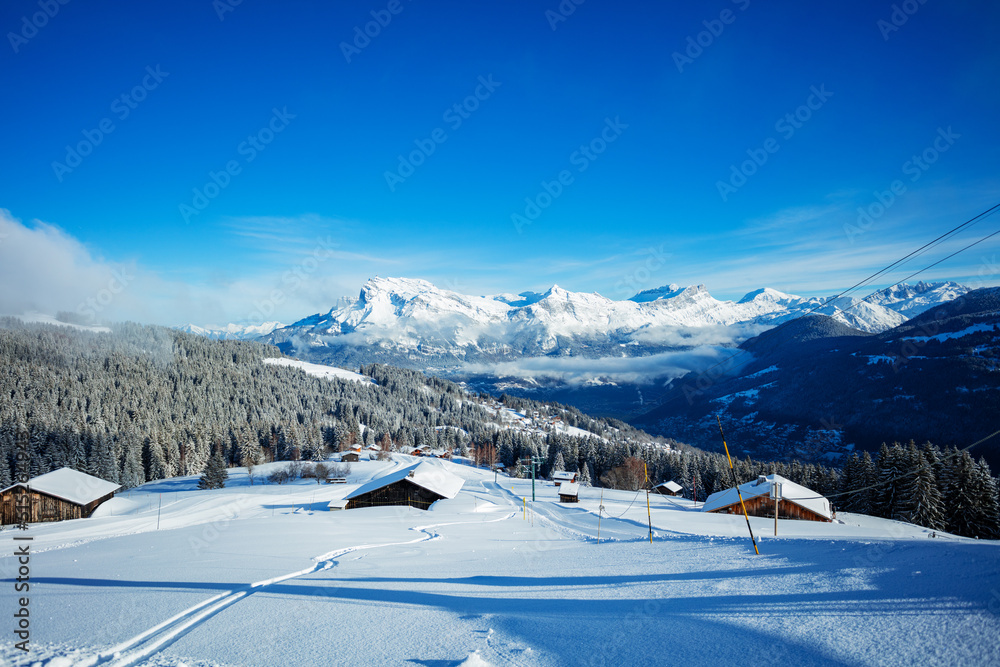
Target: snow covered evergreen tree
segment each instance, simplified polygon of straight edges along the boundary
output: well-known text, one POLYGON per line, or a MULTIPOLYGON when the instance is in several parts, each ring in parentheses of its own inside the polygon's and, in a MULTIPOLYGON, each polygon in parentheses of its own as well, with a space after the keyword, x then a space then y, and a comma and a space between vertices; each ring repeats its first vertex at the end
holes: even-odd
POLYGON ((200 479, 198 486, 199 489, 223 489, 228 478, 228 472, 224 458, 221 449, 217 448, 212 456, 209 460, 204 473, 200 479))
POLYGON ((901 480, 898 502, 894 518, 936 530, 943 530, 945 526, 943 500, 935 477, 933 465, 926 460, 922 454, 916 451, 915 447, 911 447, 910 455, 911 469, 908 475, 901 480))

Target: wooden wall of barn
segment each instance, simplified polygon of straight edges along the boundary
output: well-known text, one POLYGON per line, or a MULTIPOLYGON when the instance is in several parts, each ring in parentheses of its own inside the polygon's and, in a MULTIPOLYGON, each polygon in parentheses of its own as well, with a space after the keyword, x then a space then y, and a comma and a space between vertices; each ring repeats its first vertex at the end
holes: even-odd
POLYGON ((18 523, 24 506, 28 506, 28 523, 59 521, 73 519, 89 517, 99 505, 113 497, 114 493, 109 494, 90 503, 82 506, 62 499, 32 490, 27 490, 22 487, 16 487, 0 494, 0 524, 5 525, 10 525, 18 523), (28 500, 21 500, 21 496, 27 496, 28 500))
POLYGON ((367 507, 407 505, 426 510, 434 502, 442 498, 439 495, 432 493, 405 480, 401 480, 352 499, 348 503, 346 509, 351 509, 367 507))
MULTIPOLYGON (((830 520, 812 511, 788 501, 780 501, 778 519, 790 519, 829 522, 830 520)), ((774 518, 775 504, 767 495, 745 500, 747 515, 758 517, 774 518)), ((743 510, 739 503, 715 511, 715 513, 742 514, 743 510)))

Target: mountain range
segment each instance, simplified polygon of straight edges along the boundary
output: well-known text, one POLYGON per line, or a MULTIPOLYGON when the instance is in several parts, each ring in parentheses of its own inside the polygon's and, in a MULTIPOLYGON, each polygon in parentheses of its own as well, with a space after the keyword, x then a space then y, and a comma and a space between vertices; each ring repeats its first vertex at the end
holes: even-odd
POLYGON ((349 364, 374 359, 412 368, 442 368, 456 372, 462 365, 514 361, 536 356, 635 357, 705 345, 729 345, 741 342, 771 327, 807 313, 825 314, 857 330, 874 333, 885 331, 934 306, 964 295, 969 289, 954 282, 894 286, 865 298, 804 298, 765 288, 752 292, 735 302, 714 299, 703 285, 683 287, 672 285, 644 291, 626 300, 613 300, 595 293, 570 292, 556 285, 544 292, 474 296, 439 288, 423 280, 375 277, 364 285, 357 298, 343 298, 334 308, 262 334, 250 331, 246 337, 256 337, 309 360, 349 364))
POLYGON ((885 439, 934 438, 939 445, 956 444, 976 431, 964 405, 977 406, 998 382, 980 366, 986 361, 963 346, 990 334, 984 331, 919 345, 920 350, 945 350, 947 361, 927 359, 924 352, 909 355, 901 367, 893 355, 914 345, 912 329, 928 315, 938 318, 945 304, 969 303, 967 314, 932 335, 960 331, 962 326, 986 326, 997 317, 986 312, 969 325, 968 314, 991 302, 964 286, 954 282, 899 284, 865 297, 804 298, 763 287, 736 301, 717 300, 702 286, 671 285, 645 290, 626 300, 613 300, 596 293, 577 293, 555 286, 544 292, 474 296, 440 288, 422 280, 376 277, 366 282, 357 297, 342 297, 332 309, 268 331, 232 326, 203 333, 216 338, 250 338, 273 344, 286 353, 306 361, 350 367, 379 362, 463 381, 475 390, 565 403, 595 415, 623 418, 651 431, 711 449, 718 445, 716 414, 728 415, 736 437, 746 440, 745 451, 762 458, 839 459, 854 446, 873 447, 885 439), (943 438, 958 415, 969 425, 956 439, 943 438), (941 412, 933 411, 933 398, 939 390, 950 396, 941 412), (968 377, 984 378, 984 388, 969 386, 968 377))

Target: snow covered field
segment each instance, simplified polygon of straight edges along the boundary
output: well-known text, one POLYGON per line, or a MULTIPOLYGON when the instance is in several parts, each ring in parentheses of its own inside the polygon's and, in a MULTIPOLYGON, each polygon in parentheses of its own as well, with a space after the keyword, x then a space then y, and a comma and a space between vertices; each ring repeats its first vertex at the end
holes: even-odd
POLYGON ((559 505, 553 485, 539 481, 532 505, 531 483, 437 460, 467 481, 456 499, 437 502, 430 511, 392 507, 330 512, 326 505, 373 477, 415 461, 397 454, 395 462, 355 462, 348 485, 317 485, 312 479, 281 486, 249 486, 245 472, 235 468, 224 491, 198 491, 193 476, 149 483, 101 506, 95 518, 2 531, 0 564, 7 624, 0 646, 0 664, 95 665, 572 665, 714 665, 997 664, 1000 653, 1000 544, 930 534, 922 528, 866 517, 842 514, 843 525, 780 521, 775 539, 773 519, 752 519, 762 555, 755 555, 742 517, 701 514, 688 501, 652 496, 653 543, 648 542, 646 494, 604 491, 604 517, 598 521, 601 489, 583 488, 580 505, 559 505), (14 647, 15 537, 31 536, 31 652, 25 655, 14 647))

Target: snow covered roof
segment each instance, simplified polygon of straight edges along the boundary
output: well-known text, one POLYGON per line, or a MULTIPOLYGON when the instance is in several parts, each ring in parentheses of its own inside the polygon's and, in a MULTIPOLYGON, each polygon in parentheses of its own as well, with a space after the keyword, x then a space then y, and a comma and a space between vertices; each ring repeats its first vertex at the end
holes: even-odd
MULTIPOLYGON (((832 513, 829 500, 817 493, 805 487, 794 483, 780 475, 772 474, 744 484, 740 485, 739 489, 744 501, 763 495, 769 496, 772 484, 776 482, 781 483, 782 501, 787 501, 811 511, 827 519, 832 519, 832 513)), ((735 487, 711 494, 706 500, 702 510, 708 512, 713 511, 739 503, 740 499, 735 487)))
POLYGON ((655 488, 663 487, 672 493, 676 493, 682 490, 682 486, 677 483, 673 481, 670 481, 659 484, 655 488))
MULTIPOLYGON (((122 486, 66 467, 30 479, 26 485, 30 489, 80 505, 85 505, 118 490, 122 486)), ((21 483, 10 486, 2 491, 6 491, 17 486, 26 486, 21 483)))
POLYGON ((551 480, 555 481, 572 480, 577 474, 573 472, 561 471, 554 471, 551 476, 551 480))
POLYGON ((560 485, 558 492, 560 496, 566 495, 571 496, 578 496, 580 487, 579 483, 573 482, 568 482, 560 485))
POLYGON ((461 489, 464 483, 463 479, 446 470, 441 466, 425 461, 393 471, 388 474, 369 481, 356 489, 345 498, 349 500, 396 482, 406 479, 410 482, 445 498, 454 498, 461 489))

